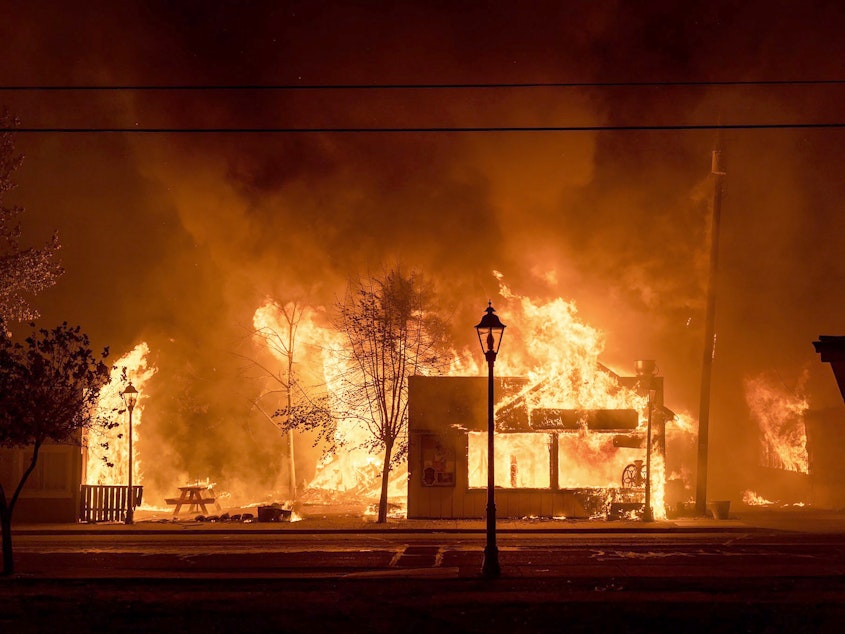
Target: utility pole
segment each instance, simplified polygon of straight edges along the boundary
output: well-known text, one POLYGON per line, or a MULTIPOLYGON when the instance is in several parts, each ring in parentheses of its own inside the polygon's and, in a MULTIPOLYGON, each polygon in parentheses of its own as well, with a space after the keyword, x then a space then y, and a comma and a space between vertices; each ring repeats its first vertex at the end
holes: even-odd
MULTIPOLYGON (((287 366, 286 389, 287 411, 291 412, 293 403, 292 392, 295 384, 294 371, 294 348, 296 341, 296 331, 302 315, 302 308, 297 317, 297 304, 294 304, 289 315, 286 306, 282 308, 288 326, 288 338, 286 350, 287 366)), ((288 429, 289 475, 289 491, 292 504, 296 500, 297 492, 294 447, 294 435, 292 429, 288 429)))
POLYGON ((718 267, 719 238, 722 192, 725 173, 722 163, 722 153, 719 148, 712 151, 711 171, 714 182, 714 187, 711 229, 710 262, 707 290, 704 342, 703 349, 698 433, 696 495, 696 514, 702 516, 706 514, 710 402, 712 367, 715 352, 716 335, 715 326, 716 283, 718 267))

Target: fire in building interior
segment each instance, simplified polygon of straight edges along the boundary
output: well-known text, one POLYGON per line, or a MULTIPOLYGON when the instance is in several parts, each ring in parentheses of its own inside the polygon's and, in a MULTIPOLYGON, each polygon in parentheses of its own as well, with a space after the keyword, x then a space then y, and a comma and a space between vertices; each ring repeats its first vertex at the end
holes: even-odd
MULTIPOLYGON (((622 406, 584 409, 556 406, 554 396, 558 387, 550 377, 533 383, 525 378, 500 378, 495 381, 496 405, 496 464, 497 514, 501 517, 618 517, 642 514, 648 489, 655 517, 666 517, 666 505, 679 502, 678 482, 666 483, 666 428, 675 415, 663 404, 663 377, 656 376, 654 361, 638 361, 636 376, 623 377, 600 365, 598 372, 612 379, 623 398, 622 406), (647 449, 650 426, 651 452, 647 449)), ((408 518, 475 518, 484 516, 486 499, 486 379, 473 377, 414 377, 409 381, 409 443, 408 518)))

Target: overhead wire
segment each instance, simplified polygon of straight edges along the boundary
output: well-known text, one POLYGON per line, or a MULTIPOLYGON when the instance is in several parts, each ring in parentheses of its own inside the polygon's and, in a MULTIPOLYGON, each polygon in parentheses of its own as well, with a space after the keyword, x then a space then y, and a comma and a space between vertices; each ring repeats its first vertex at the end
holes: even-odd
POLYGON ((0 85, 0 91, 206 91, 298 91, 321 90, 448 90, 503 89, 568 88, 662 87, 714 87, 737 86, 801 86, 824 85, 845 85, 845 79, 784 79, 780 80, 726 80, 704 81, 616 81, 594 82, 557 82, 445 83, 311 84, 175 84, 73 85, 0 85))
MULTIPOLYGON (((498 133, 668 131, 840 129, 845 127, 845 122, 833 121, 829 122, 786 122, 772 123, 664 124, 529 126, 426 126, 366 127, 349 126, 329 127, 288 126, 284 127, 255 127, 235 126, 199 128, 195 127, 141 127, 137 125, 125 127, 89 126, 81 127, 54 126, 36 127, 1 127, 0 132, 72 134, 78 133, 189 134, 389 134, 412 133, 498 133)), ((0 92, 61 92, 124 91, 129 92, 234 91, 401 90, 438 90, 572 88, 720 87, 743 86, 818 86, 845 85, 845 79, 785 79, 778 80, 654 81, 563 82, 473 83, 331 84, 225 84, 133 85, 0 85, 0 92)))
POLYGON ((151 134, 368 134, 435 133, 520 133, 563 132, 686 131, 742 130, 789 130, 840 129, 845 128, 845 122, 789 122, 783 123, 701 124, 633 125, 539 126, 448 126, 418 127, 210 127, 202 128, 164 127, 0 127, 0 132, 73 134, 78 133, 151 134))

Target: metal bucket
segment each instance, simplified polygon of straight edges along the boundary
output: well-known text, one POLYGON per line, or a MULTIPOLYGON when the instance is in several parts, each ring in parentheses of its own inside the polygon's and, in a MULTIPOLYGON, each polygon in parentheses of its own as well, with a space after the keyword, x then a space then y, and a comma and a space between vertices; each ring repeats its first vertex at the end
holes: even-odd
POLYGON ((712 501, 707 505, 714 519, 724 520, 729 519, 730 501, 720 500, 722 501, 712 501))

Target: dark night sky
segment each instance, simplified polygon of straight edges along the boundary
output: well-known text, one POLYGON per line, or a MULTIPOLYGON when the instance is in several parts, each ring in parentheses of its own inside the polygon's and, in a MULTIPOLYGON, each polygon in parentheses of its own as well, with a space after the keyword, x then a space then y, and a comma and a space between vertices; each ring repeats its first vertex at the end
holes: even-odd
MULTIPOLYGON (((142 339, 149 340, 163 373, 199 377, 210 394, 227 393, 232 357, 261 298, 303 296, 316 305, 330 305, 349 275, 398 261, 428 272, 453 307, 460 344, 472 344, 472 327, 490 296, 507 323, 507 304, 498 297, 494 268, 521 295, 575 300, 582 319, 607 332, 606 362, 629 371, 635 358, 656 358, 666 381, 668 406, 697 413, 707 249, 710 156, 715 131, 616 132, 248 135, 20 133, 16 143, 26 157, 14 198, 27 208, 25 234, 35 244, 59 230, 66 275, 36 302, 46 321, 80 322, 96 341, 120 355, 142 339)), ((845 9, 835 2, 482 2, 358 3, 314 2, 6 2, 0 5, 0 85, 244 85, 845 80, 845 9)), ((843 334, 844 129, 728 131, 721 136, 726 160, 712 429, 716 463, 747 464, 756 446, 743 395, 743 380, 767 372, 791 390, 808 371, 811 407, 837 404, 833 380, 810 346, 818 334, 843 334)), ((3 91, 0 99, 26 127, 360 127, 622 125, 845 122, 845 85, 793 86, 678 86, 472 90, 55 92, 3 91)), ((716 469, 717 488, 736 474, 716 469)))

